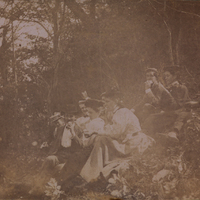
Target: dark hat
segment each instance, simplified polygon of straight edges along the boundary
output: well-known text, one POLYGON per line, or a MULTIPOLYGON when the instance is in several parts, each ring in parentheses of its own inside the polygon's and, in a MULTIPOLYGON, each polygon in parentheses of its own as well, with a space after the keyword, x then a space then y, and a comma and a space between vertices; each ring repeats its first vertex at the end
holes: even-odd
POLYGON ((102 107, 104 103, 103 101, 95 99, 88 99, 85 101, 85 105, 86 107, 97 108, 102 107))
POLYGON ((101 97, 114 98, 120 98, 121 97, 121 93, 118 88, 112 88, 107 91, 101 94, 101 97))

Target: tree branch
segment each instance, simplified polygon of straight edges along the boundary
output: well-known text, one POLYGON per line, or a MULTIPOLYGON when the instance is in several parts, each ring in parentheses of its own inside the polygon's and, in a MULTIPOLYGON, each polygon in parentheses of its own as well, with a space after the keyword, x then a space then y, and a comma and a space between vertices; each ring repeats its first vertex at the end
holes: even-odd
MULTIPOLYGON (((171 7, 167 5, 165 6, 167 7, 178 12, 191 15, 195 16, 200 18, 200 15, 193 13, 188 12, 176 9, 176 8, 171 7)), ((157 2, 159 1, 154 0, 156 3, 161 4, 163 3, 157 2)))
POLYGON ((172 50, 172 35, 169 25, 167 23, 160 14, 150 1, 151 0, 148 0, 149 3, 153 8, 159 16, 160 16, 164 23, 169 34, 169 38, 170 36, 169 41, 170 54, 171 56, 170 55, 172 63, 174 65, 173 48, 172 50))
POLYGON ((68 8, 73 12, 75 16, 79 18, 84 24, 92 22, 91 21, 91 19, 89 15, 84 12, 84 11, 80 6, 75 0, 65 0, 65 2, 68 8))
POLYGON ((64 23, 65 21, 65 12, 66 8, 65 10, 66 6, 66 2, 64 0, 63 10, 62 17, 59 28, 58 33, 59 36, 61 32, 62 32, 64 23))
POLYGON ((39 21, 35 20, 21 19, 16 20, 19 21, 30 22, 39 24, 47 33, 50 38, 52 39, 53 37, 49 30, 39 21))

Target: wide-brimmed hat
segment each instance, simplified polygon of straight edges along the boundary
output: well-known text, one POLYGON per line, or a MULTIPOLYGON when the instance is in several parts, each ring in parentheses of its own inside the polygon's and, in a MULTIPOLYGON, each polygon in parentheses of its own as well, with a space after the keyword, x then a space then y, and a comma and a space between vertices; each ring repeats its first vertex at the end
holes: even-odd
POLYGON ((55 112, 49 119, 50 121, 48 122, 52 123, 62 118, 64 118, 61 114, 60 112, 55 112))

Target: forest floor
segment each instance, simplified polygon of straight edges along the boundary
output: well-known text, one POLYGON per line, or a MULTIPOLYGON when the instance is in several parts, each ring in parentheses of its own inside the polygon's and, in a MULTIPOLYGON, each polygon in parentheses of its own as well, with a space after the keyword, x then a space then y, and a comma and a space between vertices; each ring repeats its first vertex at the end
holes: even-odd
POLYGON ((53 178, 48 185, 48 195, 38 196, 32 196, 27 193, 29 191, 33 182, 34 177, 38 172, 47 153, 47 151, 39 148, 39 145, 27 145, 26 148, 19 147, 16 149, 11 146, 7 146, 6 148, 1 147, 0 164, 0 199, 23 199, 72 200, 116 199, 131 200, 200 200, 200 119, 199 115, 194 115, 194 117, 187 122, 182 134, 182 140, 176 144, 168 144, 157 141, 157 143, 154 147, 139 158, 130 160, 124 163, 118 176, 113 176, 106 182, 102 182, 102 180, 94 184, 92 188, 86 188, 83 190, 73 190, 70 192, 62 191, 62 188, 58 188, 57 182, 53 178))

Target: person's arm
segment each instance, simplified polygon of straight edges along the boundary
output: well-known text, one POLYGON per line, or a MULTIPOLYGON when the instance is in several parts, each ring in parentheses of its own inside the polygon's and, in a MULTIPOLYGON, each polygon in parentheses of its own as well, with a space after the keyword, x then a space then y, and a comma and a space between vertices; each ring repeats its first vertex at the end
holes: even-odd
MULTIPOLYGON (((125 110, 127 109, 120 109, 113 115, 112 124, 107 124, 104 128, 104 133, 105 135, 109 135, 111 137, 115 139, 118 139, 121 135, 122 134, 123 134, 126 128, 127 124, 127 115, 126 111, 129 109, 125 110)), ((134 115, 130 110, 129 112, 133 115, 134 115)))
POLYGON ((145 91, 146 97, 148 100, 147 104, 148 103, 150 103, 154 105, 154 106, 158 106, 160 101, 159 97, 155 96, 154 92, 153 94, 152 88, 153 86, 151 81, 146 81, 145 84, 145 91))
POLYGON ((183 93, 183 97, 180 101, 179 104, 182 108, 184 106, 186 102, 190 101, 190 99, 188 89, 185 85, 181 85, 181 88, 183 93))
POLYGON ((141 129, 139 121, 137 117, 129 110, 125 108, 123 108, 119 110, 115 114, 113 118, 113 124, 111 125, 107 125, 105 128, 105 134, 106 134, 115 139, 121 139, 126 137, 126 134, 132 134, 141 131, 141 129))
POLYGON ((150 88, 145 91, 147 98, 151 101, 148 103, 151 103, 156 106, 160 104, 159 103, 160 99, 154 95, 154 94, 151 89, 151 88, 150 88))
POLYGON ((177 104, 175 100, 167 89, 163 87, 163 90, 161 96, 160 104, 160 108, 165 111, 166 110, 171 110, 176 109, 178 105, 177 104))
POLYGON ((72 125, 71 123, 71 126, 69 128, 71 132, 72 136, 72 140, 73 139, 77 142, 82 146, 83 144, 81 138, 79 137, 78 136, 75 131, 75 126, 76 126, 74 122, 72 125))
POLYGON ((113 124, 108 124, 105 126, 103 135, 107 135, 115 139, 119 138, 122 133, 124 132, 126 125, 126 119, 125 115, 122 114, 124 113, 122 113, 117 115, 113 118, 112 123, 113 124))
POLYGON ((143 96, 139 103, 134 106, 133 107, 131 110, 133 113, 137 113, 137 112, 141 111, 147 100, 146 94, 144 95, 143 96))

